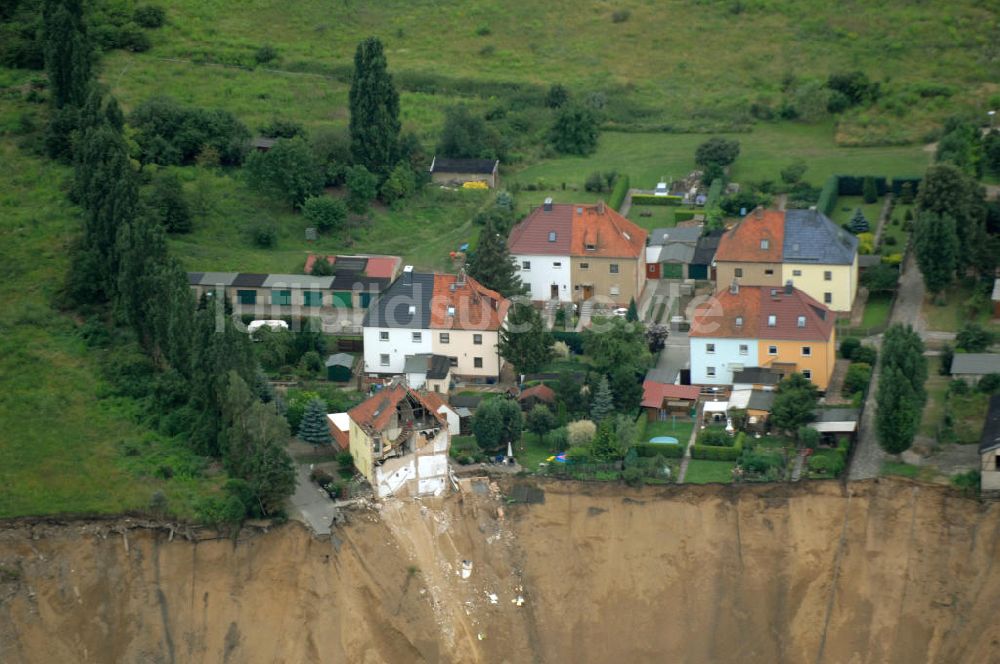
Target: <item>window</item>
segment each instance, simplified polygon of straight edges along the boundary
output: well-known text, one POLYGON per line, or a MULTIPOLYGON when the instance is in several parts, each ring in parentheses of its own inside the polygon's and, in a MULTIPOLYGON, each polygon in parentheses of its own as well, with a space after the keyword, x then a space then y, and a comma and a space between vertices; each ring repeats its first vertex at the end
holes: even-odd
POLYGON ((242 305, 255 305, 257 292, 254 290, 238 290, 237 293, 238 303, 242 305))
POLYGON ((774 274, 774 270, 772 269, 765 269, 764 274, 769 276, 774 274))
POLYGON ((777 347, 772 345, 768 347, 768 355, 774 356, 777 355, 777 347))
POLYGON ((531 265, 530 261, 522 261, 522 262, 521 266, 523 271, 530 271, 531 267, 531 265))
POLYGON ((735 268, 734 271, 734 276, 738 278, 742 278, 743 276, 743 269, 741 268, 735 268))
POLYGON ((592 251, 596 250, 596 245, 592 244, 593 243, 589 243, 585 245, 585 249, 588 251, 592 251))
POLYGON ((318 291, 303 291, 303 304, 307 307, 322 307, 322 292, 318 291))
POLYGON ((560 269, 561 267, 561 262, 553 262, 552 267, 555 269, 560 269))
POLYGON ((450 334, 448 333, 440 333, 439 336, 439 340, 441 344, 449 344, 450 342, 450 334))
POLYGON ((620 287, 618 286, 611 286, 609 290, 609 294, 612 296, 616 296, 620 295, 620 287))
POLYGON ((585 270, 589 269, 589 263, 580 263, 580 268, 581 270, 585 270))
POLYGON ((748 345, 746 344, 740 344, 739 347, 739 354, 742 355, 748 355, 748 345))
POLYGON ((388 354, 380 354, 380 365, 383 366, 388 366, 390 363, 390 355, 388 354))
POLYGON ((389 341, 389 331, 380 331, 379 334, 379 340, 382 341, 389 341))
POLYGON ((447 314, 450 318, 455 316, 455 306, 451 305, 447 305, 447 314))
POLYGON ((706 375, 709 377, 715 377, 716 373, 716 368, 713 366, 710 366, 706 367, 706 375))
POLYGON ((482 345, 483 341, 483 339, 482 334, 474 334, 473 337, 473 341, 474 345, 482 345))
POLYGON ((272 290, 272 305, 291 305, 291 290, 272 290))
POLYGON ((474 360, 474 368, 483 368, 483 358, 481 357, 475 357, 474 360))
POLYGON ((771 314, 773 315, 768 315, 767 323, 768 327, 775 327, 776 325, 776 315, 771 314))
POLYGON ((832 302, 832 293, 830 292, 825 292, 824 295, 824 303, 827 304, 831 304, 832 302))
POLYGON ((453 356, 449 357, 449 361, 450 367, 457 367, 458 365, 458 358, 453 356))
POLYGON ((765 250, 769 249, 769 240, 767 239, 761 239, 760 242, 760 249, 765 250))
POLYGON ((420 332, 412 332, 412 341, 416 343, 418 343, 422 341, 422 333, 420 332))
POLYGON ((812 376, 812 374, 811 370, 807 369, 806 369, 801 372, 806 379, 811 380, 812 376))
POLYGON ((711 354, 716 352, 715 351, 715 344, 713 343, 710 343, 706 344, 706 352, 711 354))
POLYGON ((827 281, 831 281, 832 279, 832 272, 830 271, 824 271, 824 280, 827 281))
POLYGON ((743 317, 738 315, 735 319, 735 325, 738 327, 742 327, 743 323, 743 317))
POLYGON ((609 272, 612 274, 618 274, 619 272, 619 265, 612 262, 609 266, 609 272))
POLYGON ((557 233, 554 231, 550 231, 548 234, 548 241, 551 242, 556 242, 557 237, 557 233))
POLYGON ((797 319, 797 327, 800 328, 805 328, 806 324, 806 317, 804 316, 798 316, 797 319))
POLYGON ((811 356, 811 347, 809 346, 803 346, 801 350, 803 356, 811 356))
POLYGON ((792 273, 794 277, 798 277, 802 276, 802 271, 800 270, 793 270, 793 273, 792 273))

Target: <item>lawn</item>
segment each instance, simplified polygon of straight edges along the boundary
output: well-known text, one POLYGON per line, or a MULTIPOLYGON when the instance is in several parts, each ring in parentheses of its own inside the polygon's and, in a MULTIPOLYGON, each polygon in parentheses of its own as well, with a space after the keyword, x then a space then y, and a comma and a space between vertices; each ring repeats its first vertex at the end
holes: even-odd
POLYGON ((657 421, 647 423, 644 439, 639 442, 648 442, 651 438, 659 436, 671 436, 677 438, 680 445, 686 446, 689 441, 694 425, 692 420, 679 419, 676 423, 669 421, 657 421))
POLYGON ((905 217, 906 211, 912 209, 913 205, 907 205, 897 204, 893 209, 893 213, 883 229, 883 243, 884 245, 883 254, 894 253, 903 253, 908 240, 909 235, 904 229, 905 217), (894 239, 895 244, 891 244, 886 240, 891 237, 894 239), (892 223, 893 219, 899 223, 892 223))
MULTIPOLYGON (((946 293, 943 304, 935 303, 929 295, 925 299, 922 310, 930 330, 957 332, 963 323, 968 322, 968 316, 963 306, 975 293, 975 288, 963 282, 955 285, 946 293)), ((995 333, 1000 333, 1000 324, 991 321, 989 311, 983 311, 976 317, 976 321, 990 327, 995 333)))
POLYGON ((684 482, 688 484, 727 483, 732 483, 732 470, 735 466, 735 462, 692 459, 689 463, 685 477, 684 482))
POLYGON ((933 468, 917 466, 900 462, 883 461, 881 472, 882 476, 895 476, 908 478, 928 482, 932 482, 938 473, 933 468))
POLYGON ((704 213, 702 208, 667 206, 637 206, 633 205, 629 213, 628 218, 638 225, 649 230, 657 228, 673 228, 680 220, 676 217, 680 216, 691 219, 691 213, 698 215, 704 213), (650 216, 642 216, 646 213, 650 216))
POLYGON ((523 468, 529 471, 536 471, 539 467, 539 463, 546 461, 548 457, 553 455, 554 451, 550 449, 546 441, 540 442, 537 435, 530 433, 523 434, 520 446, 515 451, 515 457, 523 468))
POLYGON ((892 294, 878 293, 869 296, 864 309, 861 326, 867 330, 874 328, 882 328, 887 324, 891 311, 893 299, 892 294))
POLYGON ((154 490, 165 494, 170 509, 183 516, 191 516, 193 500, 216 487, 216 479, 159 479, 152 476, 160 465, 188 465, 200 462, 175 442, 163 440, 136 422, 142 407, 137 402, 121 398, 100 398, 108 390, 98 371, 103 357, 86 347, 77 332, 77 324, 70 316, 53 309, 51 303, 67 273, 67 244, 79 227, 78 211, 69 204, 62 189, 70 170, 26 156, 9 141, 0 142, 0 156, 7 170, 0 183, 0 242, 4 248, 4 278, 0 283, 0 294, 5 304, 0 310, 0 395, 0 431, 4 432, 0 452, 0 517, 68 513, 113 513, 146 507, 154 490), (133 450, 133 456, 123 456, 124 445, 133 450))
MULTIPOLYGON (((838 198, 834 209, 831 213, 830 218, 839 225, 849 222, 859 207, 870 225, 870 232, 874 234, 877 227, 878 222, 885 200, 880 198, 876 203, 866 204, 861 196, 843 196, 838 198)), ((881 174, 874 171, 863 171, 875 175, 881 174)), ((887 176, 899 175, 897 172, 887 176)))
POLYGON ((925 384, 927 395, 927 401, 923 409, 919 433, 932 439, 936 439, 943 418, 946 405, 946 396, 949 380, 948 376, 939 375, 940 358, 931 356, 928 360, 928 378, 925 384))

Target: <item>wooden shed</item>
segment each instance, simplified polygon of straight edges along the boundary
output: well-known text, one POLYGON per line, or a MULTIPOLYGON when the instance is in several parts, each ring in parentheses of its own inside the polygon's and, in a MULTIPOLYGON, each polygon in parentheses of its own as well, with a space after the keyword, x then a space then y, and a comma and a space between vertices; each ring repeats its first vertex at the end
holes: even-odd
POLYGON ((347 382, 352 378, 355 358, 351 355, 346 353, 338 353, 329 356, 325 363, 327 374, 327 379, 336 382, 347 382))

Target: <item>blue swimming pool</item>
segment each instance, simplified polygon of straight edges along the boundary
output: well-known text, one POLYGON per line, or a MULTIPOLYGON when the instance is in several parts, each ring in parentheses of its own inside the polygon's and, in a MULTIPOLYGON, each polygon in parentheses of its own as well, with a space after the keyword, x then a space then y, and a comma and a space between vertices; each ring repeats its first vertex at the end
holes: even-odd
POLYGON ((650 439, 649 442, 651 444, 663 444, 672 445, 680 443, 677 438, 668 436, 658 436, 650 439))

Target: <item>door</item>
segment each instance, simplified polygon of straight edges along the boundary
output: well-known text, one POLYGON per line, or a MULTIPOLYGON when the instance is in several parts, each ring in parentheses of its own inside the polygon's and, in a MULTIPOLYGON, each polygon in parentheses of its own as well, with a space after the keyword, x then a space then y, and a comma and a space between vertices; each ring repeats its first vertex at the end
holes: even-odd
POLYGON ((583 297, 584 300, 588 300, 592 298, 594 294, 594 289, 593 285, 582 285, 583 297))
POLYGON ((681 279, 683 275, 683 265, 679 263, 663 263, 661 266, 661 279, 681 279))
POLYGON ((556 284, 552 284, 550 288, 550 299, 559 299, 559 286, 556 284))

